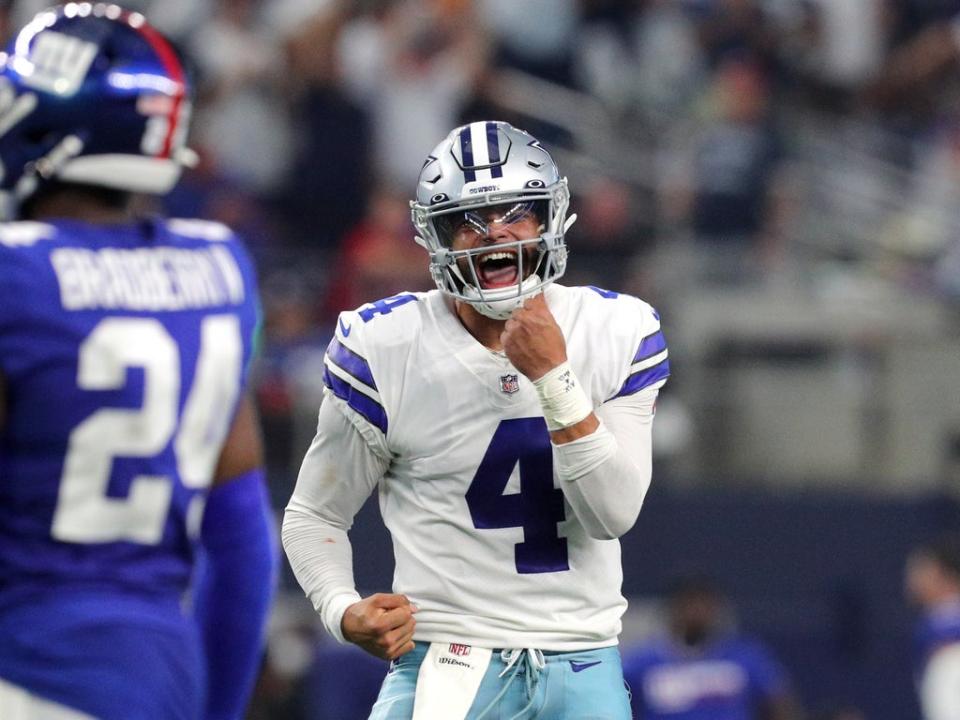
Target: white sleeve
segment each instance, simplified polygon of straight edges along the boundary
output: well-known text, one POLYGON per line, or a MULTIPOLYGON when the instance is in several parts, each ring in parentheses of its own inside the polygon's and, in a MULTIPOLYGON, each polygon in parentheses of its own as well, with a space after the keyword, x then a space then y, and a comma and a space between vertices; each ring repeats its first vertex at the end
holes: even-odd
POLYGON ((651 481, 652 455, 652 425, 656 398, 663 381, 634 394, 612 400, 594 410, 601 424, 594 433, 571 442, 553 446, 554 467, 562 489, 575 514, 590 536, 597 539, 615 539, 626 533, 635 523, 651 481))
POLYGON ((339 399, 327 393, 319 411, 318 430, 302 464, 295 489, 286 509, 282 529, 282 543, 297 580, 319 614, 327 631, 340 642, 344 642, 341 627, 343 613, 349 605, 361 599, 355 588, 352 560, 352 549, 347 535, 356 514, 387 469, 389 462, 381 453, 375 452, 341 409, 339 399))
POLYGON ((957 720, 960 716, 960 644, 955 643, 938 650, 930 659, 923 673, 920 684, 920 698, 924 720, 957 720))

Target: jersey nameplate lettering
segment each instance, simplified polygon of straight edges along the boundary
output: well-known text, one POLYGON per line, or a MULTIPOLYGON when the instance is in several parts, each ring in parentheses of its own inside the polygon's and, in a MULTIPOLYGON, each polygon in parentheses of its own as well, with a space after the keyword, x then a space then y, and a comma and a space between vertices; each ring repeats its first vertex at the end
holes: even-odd
POLYGON ((233 256, 224 247, 215 246, 196 250, 169 248, 143 248, 132 250, 110 248, 97 251, 79 248, 61 248, 51 252, 51 261, 59 282, 61 302, 66 310, 112 309, 116 308, 145 311, 171 311, 242 304, 245 296, 242 275, 233 256))

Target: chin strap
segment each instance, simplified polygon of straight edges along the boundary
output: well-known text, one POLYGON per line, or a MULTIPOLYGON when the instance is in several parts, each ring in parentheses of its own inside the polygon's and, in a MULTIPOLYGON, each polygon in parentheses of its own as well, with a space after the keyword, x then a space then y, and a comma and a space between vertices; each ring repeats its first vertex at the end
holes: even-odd
MULTIPOLYGON (((531 275, 520 285, 519 290, 516 285, 502 289, 510 292, 506 297, 495 299, 490 298, 491 292, 482 293, 471 285, 465 286, 463 292, 464 299, 479 312, 489 318, 499 320, 506 320, 528 297, 532 297, 543 290, 539 276, 531 275)), ((493 291, 499 294, 503 291, 493 291)))

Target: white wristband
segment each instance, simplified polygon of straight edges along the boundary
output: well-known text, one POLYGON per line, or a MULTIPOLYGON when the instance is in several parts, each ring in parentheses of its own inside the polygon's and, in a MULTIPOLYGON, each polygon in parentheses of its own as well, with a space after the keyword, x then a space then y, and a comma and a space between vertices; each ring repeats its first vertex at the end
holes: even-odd
POLYGON ((323 624, 330 635, 340 643, 346 643, 342 629, 342 619, 348 607, 361 599, 359 593, 354 592, 341 592, 327 599, 322 608, 318 608, 323 624))
POLYGON ((568 362, 564 362, 533 382, 538 394, 548 428, 551 432, 575 425, 593 412, 593 408, 568 362))

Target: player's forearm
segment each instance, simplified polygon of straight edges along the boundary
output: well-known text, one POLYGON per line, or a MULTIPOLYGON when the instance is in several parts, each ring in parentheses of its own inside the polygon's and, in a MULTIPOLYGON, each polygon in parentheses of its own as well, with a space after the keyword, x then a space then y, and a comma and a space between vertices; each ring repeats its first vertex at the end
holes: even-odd
POLYGON ((293 495, 286 509, 282 530, 283 546, 296 577, 331 635, 343 643, 341 620, 346 607, 361 598, 356 592, 352 569, 352 550, 347 534, 355 515, 387 467, 387 461, 372 450, 358 430, 345 416, 337 398, 327 397, 321 407, 318 418, 318 431, 304 459, 293 495))
POLYGON ((553 452, 555 470, 562 489, 574 512, 590 536, 599 539, 614 539, 626 533, 635 523, 651 481, 652 451, 652 423, 657 392, 658 385, 630 396, 603 404, 589 417, 596 417, 598 421, 594 431, 566 443, 560 443, 554 438, 553 452))
POLYGON ((555 445, 560 445, 568 443, 590 435, 596 431, 599 425, 599 420, 595 414, 591 412, 587 417, 573 425, 555 430, 550 432, 551 442, 555 445))
POLYGON ((200 565, 194 596, 195 615, 204 646, 207 664, 207 704, 205 717, 209 720, 220 720, 240 717, 246 707, 259 670, 268 613, 276 582, 279 561, 275 538, 275 528, 262 470, 254 469, 227 481, 212 490, 208 498, 201 533, 204 560, 200 565))
POLYGON ((282 528, 282 543, 296 578, 321 618, 327 631, 340 642, 344 642, 341 625, 341 620, 346 607, 361 599, 356 591, 352 567, 352 548, 345 528, 337 527, 319 517, 315 512, 299 503, 294 495, 285 512, 282 528))
POLYGON ((590 536, 597 539, 615 539, 626 533, 635 523, 650 483, 650 466, 639 466, 629 454, 621 449, 615 436, 601 423, 596 431, 580 439, 553 447, 554 464, 561 487, 575 514, 590 536))

